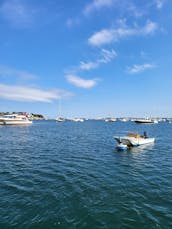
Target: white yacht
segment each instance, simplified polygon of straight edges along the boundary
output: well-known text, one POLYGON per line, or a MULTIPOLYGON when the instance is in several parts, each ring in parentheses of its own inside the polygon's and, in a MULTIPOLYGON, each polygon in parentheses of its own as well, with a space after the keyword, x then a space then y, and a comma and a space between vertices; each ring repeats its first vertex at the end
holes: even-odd
POLYGON ((158 121, 154 119, 151 119, 148 118, 144 119, 137 119, 136 118, 135 123, 142 124, 154 124, 158 123, 158 121))
POLYGON ((13 114, 9 114, 11 115, 5 115, 0 117, 0 124, 3 125, 25 125, 32 124, 32 120, 31 122, 25 115, 13 114))

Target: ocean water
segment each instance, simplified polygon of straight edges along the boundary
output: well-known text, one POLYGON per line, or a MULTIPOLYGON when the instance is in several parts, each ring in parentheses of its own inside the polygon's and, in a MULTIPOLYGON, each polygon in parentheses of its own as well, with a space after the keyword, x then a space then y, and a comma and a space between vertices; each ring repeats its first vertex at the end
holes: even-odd
POLYGON ((136 124, 132 122, 119 122, 109 123, 102 121, 86 121, 82 123, 71 122, 57 123, 54 121, 36 121, 30 126, 0 126, 0 228, 95 228, 137 228, 172 228, 172 124, 163 122, 153 125, 136 124), (156 138, 156 143, 144 147, 139 147, 123 152, 116 151, 116 143, 112 136, 125 134, 129 131, 138 131, 140 134, 147 130, 148 135, 156 138))

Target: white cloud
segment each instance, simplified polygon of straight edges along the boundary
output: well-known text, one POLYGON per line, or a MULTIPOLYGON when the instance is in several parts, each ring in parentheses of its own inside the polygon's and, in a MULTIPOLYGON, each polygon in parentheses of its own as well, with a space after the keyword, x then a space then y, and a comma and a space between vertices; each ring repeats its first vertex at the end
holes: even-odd
POLYGON ((80 24, 81 23, 81 19, 79 18, 68 18, 66 21, 66 26, 69 28, 71 28, 80 24))
POLYGON ((25 27, 29 26, 33 23, 33 19, 35 12, 35 10, 24 3, 23 1, 19 0, 5 0, 0 9, 0 11, 5 19, 11 24, 15 26, 20 26, 25 27))
POLYGON ((98 63, 96 62, 80 62, 80 64, 79 69, 82 70, 89 70, 94 69, 98 67, 98 63))
POLYGON ((70 18, 68 18, 66 22, 67 27, 72 27, 74 24, 74 19, 70 18))
POLYGON ((148 35, 153 33, 157 30, 158 26, 155 22, 148 21, 145 26, 141 29, 140 28, 140 32, 138 29, 138 33, 140 33, 142 35, 148 35))
POLYGON ((94 11, 97 10, 99 10, 105 7, 111 7, 114 1, 112 0, 93 0, 92 2, 87 5, 86 6, 84 9, 83 13, 85 14, 83 15, 88 15, 94 11))
POLYGON ((163 6, 165 2, 164 0, 155 0, 156 7, 159 9, 161 9, 163 6))
POLYGON ((80 61, 79 70, 89 70, 97 68, 101 65, 99 64, 106 64, 112 61, 112 59, 116 57, 117 55, 117 53, 112 49, 113 50, 102 49, 101 52, 101 57, 96 60, 93 62, 94 61, 84 62, 82 61, 81 63, 80 61))
POLYGON ((101 52, 99 59, 98 57, 94 62, 92 61, 85 62, 81 61, 79 66, 78 67, 74 67, 71 69, 66 71, 66 78, 68 82, 78 87, 85 88, 91 88, 95 86, 97 84, 98 80, 99 79, 84 79, 78 76, 77 77, 77 72, 80 71, 86 71, 97 68, 102 64, 106 64, 110 62, 111 60, 117 56, 117 54, 113 49, 109 50, 105 49, 102 49, 101 52))
POLYGON ((98 68, 99 67, 103 64, 106 64, 112 61, 117 55, 116 51, 113 49, 110 50, 106 49, 101 49, 99 54, 97 58, 93 61, 81 61, 79 65, 78 66, 74 66, 70 68, 65 70, 65 74, 68 75, 74 75, 78 73, 76 72, 83 71, 87 71, 98 68))
POLYGON ((52 102, 52 101, 57 99, 64 98, 72 96, 73 95, 69 92, 62 90, 45 90, 33 87, 23 86, 14 86, 2 84, 0 84, 0 98, 4 98, 5 99, 18 101, 35 102, 52 102))
POLYGON ((137 18, 143 16, 145 13, 145 9, 143 8, 138 8, 135 4, 130 1, 129 1, 125 2, 125 3, 122 8, 125 12, 126 10, 126 13, 128 13, 132 16, 136 17, 137 18))
POLYGON ((38 77, 35 75, 22 70, 18 70, 11 68, 7 66, 0 65, 0 76, 3 77, 15 77, 25 79, 23 80, 34 79, 38 77))
POLYGON ((109 29, 104 29, 100 31, 93 34, 88 40, 89 44, 93 45, 94 46, 100 46, 104 44, 111 43, 114 39, 114 30, 111 29, 107 30, 109 29))
POLYGON ((89 88, 90 88, 94 87, 97 83, 97 79, 91 79, 87 80, 82 78, 75 75, 67 75, 66 77, 69 83, 73 84, 75 86, 88 89, 89 88))
POLYGON ((140 57, 143 59, 150 59, 150 54, 144 51, 141 51, 140 53, 140 57))
POLYGON ((102 55, 102 58, 98 59, 98 62, 101 63, 108 63, 112 61, 112 59, 116 57, 117 55, 117 53, 112 49, 113 50, 102 49, 101 51, 102 55))
POLYGON ((125 25, 116 29, 104 29, 95 33, 88 39, 88 43, 91 45, 96 46, 100 46, 102 45, 111 43, 119 40, 126 37, 133 36, 143 35, 143 36, 152 34, 153 32, 157 30, 158 26, 155 22, 148 21, 144 27, 140 27, 136 26, 132 28, 130 28, 125 25))
POLYGON ((155 66, 155 65, 147 63, 146 64, 140 65, 135 65, 127 70, 128 73, 130 74, 134 74, 142 72, 148 69, 154 68, 155 66))

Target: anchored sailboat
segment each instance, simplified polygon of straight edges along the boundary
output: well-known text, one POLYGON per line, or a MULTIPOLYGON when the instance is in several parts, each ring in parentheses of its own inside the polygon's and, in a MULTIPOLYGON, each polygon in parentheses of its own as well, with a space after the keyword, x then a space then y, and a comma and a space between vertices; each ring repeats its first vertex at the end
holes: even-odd
POLYGON ((59 114, 56 120, 58 122, 64 122, 65 120, 66 119, 62 118, 61 113, 61 100, 59 100, 58 107, 58 112, 59 114))

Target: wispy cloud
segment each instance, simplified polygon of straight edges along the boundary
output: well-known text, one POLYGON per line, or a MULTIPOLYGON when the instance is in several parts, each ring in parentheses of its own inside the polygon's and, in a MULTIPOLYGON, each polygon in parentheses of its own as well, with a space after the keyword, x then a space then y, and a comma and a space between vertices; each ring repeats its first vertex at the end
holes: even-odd
POLYGON ((163 6, 165 2, 165 0, 155 0, 156 7, 159 9, 161 9, 163 6))
POLYGON ((112 61, 117 55, 116 51, 113 49, 110 50, 106 49, 101 49, 98 58, 93 61, 81 61, 79 65, 77 66, 70 67, 70 68, 65 70, 65 74, 68 75, 75 75, 79 72, 83 71, 87 71, 98 68, 99 67, 103 64, 106 64, 112 61))
POLYGON ((81 19, 76 17, 77 18, 68 18, 66 21, 66 26, 69 28, 71 28, 80 24, 81 23, 81 19))
POLYGON ((21 86, 12 86, 10 85, 0 84, 0 98, 2 98, 10 100, 18 101, 35 102, 45 102, 49 103, 55 100, 62 98, 66 98, 72 96, 72 95, 70 92, 59 89, 57 90, 45 90, 33 87, 21 86))
POLYGON ((157 67, 153 64, 145 63, 147 64, 137 65, 133 65, 133 67, 127 69, 127 73, 132 74, 134 74, 142 72, 148 69, 151 69, 157 67))
POLYGON ((66 26, 70 28, 77 25, 80 25, 84 19, 91 15, 94 15, 95 12, 99 12, 105 10, 105 9, 112 12, 118 12, 115 14, 125 15, 126 18, 126 15, 138 18, 139 17, 143 16, 145 13, 146 12, 147 14, 147 9, 145 9, 137 7, 135 3, 131 1, 123 0, 124 1, 118 0, 89 0, 91 1, 87 4, 85 6, 78 14, 79 15, 74 15, 66 20, 66 26))
POLYGON ((93 61, 85 62, 81 61, 79 66, 78 69, 81 70, 89 70, 97 68, 102 64, 106 64, 112 61, 117 55, 117 53, 112 49, 110 50, 104 49, 101 50, 101 54, 100 56, 97 60, 93 61))
POLYGON ((93 0, 88 4, 86 5, 83 11, 84 16, 85 15, 88 15, 94 11, 97 10, 99 10, 106 7, 111 7, 114 2, 114 0, 93 0))
POLYGON ((85 62, 81 61, 79 67, 80 70, 89 70, 97 68, 99 64, 96 62, 98 61, 94 62, 85 62))
POLYGON ((157 23, 150 21, 148 21, 144 27, 141 27, 135 26, 132 28, 129 27, 125 25, 116 29, 104 29, 95 33, 88 39, 88 43, 93 46, 101 46, 105 44, 107 44, 118 41, 119 40, 126 37, 142 35, 143 36, 152 34, 156 31, 158 27, 157 23))
POLYGON ((22 70, 17 70, 7 66, 0 65, 0 77, 13 77, 20 78, 24 80, 37 79, 35 78, 39 77, 34 74, 32 74, 22 70))
POLYGON ((112 59, 116 57, 117 55, 116 51, 112 49, 111 50, 103 49, 101 50, 102 58, 98 59, 97 62, 100 63, 108 63, 112 61, 112 59))
POLYGON ((98 80, 96 79, 84 79, 78 76, 74 75, 67 75, 66 77, 69 83, 73 84, 74 86, 84 88, 86 89, 94 87, 97 83, 98 80))
POLYGON ((125 13, 125 15, 128 13, 130 13, 128 14, 137 18, 143 16, 145 14, 145 10, 144 8, 140 8, 136 6, 133 2, 129 1, 126 1, 122 7, 122 9, 125 13))
POLYGON ((28 27, 29 26, 33 23, 33 19, 36 11, 31 6, 27 5, 26 6, 26 2, 19 0, 4 0, 4 1, 0 8, 0 11, 4 18, 12 25, 20 27, 20 26, 24 27, 28 27))
POLYGON ((94 61, 90 61, 86 62, 81 61, 79 66, 78 67, 74 67, 66 72, 66 78, 68 82, 78 87, 85 88, 91 88, 95 86, 98 82, 98 79, 86 79, 82 78, 77 75, 77 72, 91 70, 97 68, 102 64, 106 64, 110 62, 113 58, 117 56, 117 54, 113 49, 109 50, 105 49, 103 49, 102 48, 100 57, 94 61))

